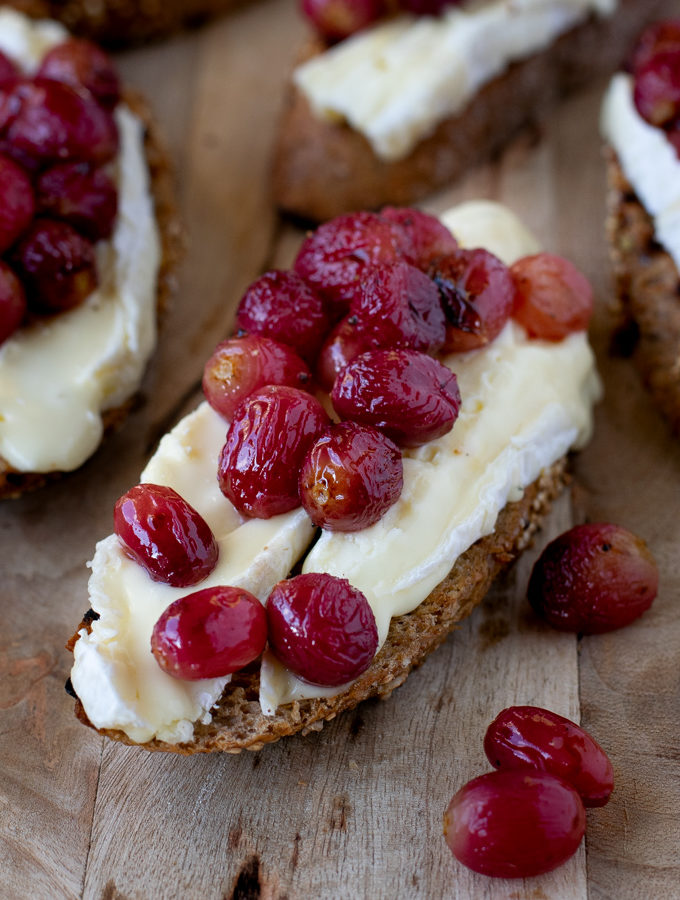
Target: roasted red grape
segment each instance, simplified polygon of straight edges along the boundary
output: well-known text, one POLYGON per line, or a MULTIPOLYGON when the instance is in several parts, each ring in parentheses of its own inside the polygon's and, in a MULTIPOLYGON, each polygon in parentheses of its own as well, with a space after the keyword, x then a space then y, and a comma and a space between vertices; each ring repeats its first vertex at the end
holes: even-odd
POLYGON ((9 338, 21 325, 25 315, 27 305, 24 291, 21 283, 9 266, 4 262, 0 261, 0 345, 9 338))
POLYGON ((310 363, 316 359, 330 324, 329 319, 320 296, 306 284, 298 274, 292 271, 273 270, 264 274, 249 287, 239 304, 236 316, 236 322, 239 329, 251 333, 265 336, 292 347, 298 355, 310 363))
POLYGON ((325 390, 330 391, 338 374, 350 360, 364 352, 379 348, 379 341, 372 335, 360 329, 356 316, 347 316, 338 323, 326 340, 318 357, 316 373, 319 383, 325 390))
POLYGON ((225 418, 231 419, 238 405, 252 393, 265 385, 278 384, 309 390, 312 386, 312 376, 307 366, 290 347, 265 337, 254 335, 246 335, 221 342, 206 363, 203 376, 203 391, 210 405, 225 418))
POLYGON ((5 54, 0 51, 0 83, 14 80, 20 78, 20 72, 14 63, 5 54))
POLYGON ((444 314, 440 303, 438 290, 432 280, 420 270, 405 262, 368 268, 358 286, 350 307, 350 315, 356 317, 360 329, 375 339, 380 347, 407 347, 425 352, 435 352, 443 345, 446 333, 444 314))
POLYGON ((643 31, 632 54, 631 68, 634 72, 649 61, 655 55, 660 52, 680 47, 680 19, 662 21, 651 24, 643 31))
POLYGON ((450 431, 458 415, 461 399, 455 375, 443 365, 425 354, 405 349, 369 351, 353 359, 342 371, 336 380, 331 396, 334 408, 341 418, 353 420, 377 428, 401 446, 415 447, 439 437, 450 431))
POLYGON ((94 168, 89 163, 73 162, 57 165, 47 170, 39 176, 36 186, 36 198, 39 211, 51 217, 66 221, 92 241, 97 241, 111 236, 117 212, 117 189, 110 176, 102 168, 94 168))
POLYGON ((224 677, 240 669, 257 659, 264 649, 267 637, 267 617, 263 606, 254 595, 243 589, 227 585, 203 589, 174 601, 164 612, 155 624, 151 638, 151 649, 158 663, 165 672, 173 677, 190 680, 224 677))
POLYGON ((346 580, 322 573, 308 573, 280 582, 274 588, 267 601, 267 617, 270 648, 277 658, 297 676, 310 683, 326 686, 342 685, 356 678, 368 668, 377 650, 378 636, 374 615, 364 595, 346 580))
POLYGON ((301 0, 300 6, 303 13, 322 37, 328 42, 335 42, 343 39, 370 25, 383 15, 386 10, 385 0, 301 0))
POLYGON ((31 223, 35 212, 35 202, 33 189, 29 177, 21 167, 11 160, 4 156, 0 156, 0 253, 4 253, 27 229, 31 223))
POLYGON ((318 401, 309 394, 289 386, 267 386, 255 392, 235 410, 220 457, 218 468, 218 481, 221 490, 239 512, 249 517, 266 518, 292 510, 300 504, 298 493, 298 475, 306 452, 329 422, 329 418, 318 401))
POLYGON ((634 79, 634 102, 637 110, 644 120, 655 126, 665 126, 680 115, 680 44, 676 48, 657 52, 646 62, 636 68, 634 79))
POLYGON ((92 42, 81 39, 71 38, 54 47, 44 56, 36 76, 63 82, 75 88, 84 88, 90 92, 101 105, 110 108, 114 107, 120 98, 120 84, 117 72, 113 62, 106 52, 92 42))
POLYGON ((372 526, 399 498, 403 485, 403 469, 401 453, 392 441, 376 429, 351 422, 344 422, 333 426, 320 436, 308 452, 303 463, 299 481, 301 503, 314 524, 331 531, 351 532, 372 526))
POLYGON ((367 265, 379 265, 397 262, 404 256, 401 246, 403 237, 398 227, 369 212, 359 212, 340 216, 322 225, 303 242, 294 264, 295 271, 317 291, 325 300, 333 318, 338 321, 347 312, 358 282, 367 265))
POLYGON ((465 352, 485 346, 498 335, 508 320, 513 306, 515 289, 507 266, 499 259, 484 249, 462 250, 434 262, 430 268, 430 273, 439 289, 447 324, 444 350, 448 352, 465 352))
POLYGON ((173 489, 167 486, 148 483, 142 483, 132 488, 117 501, 114 508, 114 530, 127 554, 143 566, 153 580, 179 587, 196 585, 211 573, 217 562, 219 550, 211 529, 199 513, 173 489))
POLYGON ((454 795, 444 815, 444 836, 449 847, 456 858, 469 868, 484 875, 509 878, 532 877, 555 869, 575 853, 585 832, 585 811, 578 793, 562 779, 545 772, 531 772, 524 770, 502 770, 488 773, 470 781, 454 795))
POLYGON ((571 333, 587 329, 593 310, 593 292, 588 280, 572 263, 562 257, 546 253, 540 253, 533 256, 525 257, 514 263, 510 270, 516 289, 513 317, 525 328, 530 337, 556 342, 562 340, 571 333))
POLYGON ((531 706, 515 706, 503 710, 489 726, 484 741, 485 754, 493 766, 502 769, 531 769, 549 772, 567 781, 579 794, 585 807, 594 807, 606 804, 613 789, 613 770, 609 758, 599 745, 587 732, 571 721, 549 710, 531 706))
POLYGON ((644 542, 625 528, 608 523, 591 523, 574 527, 548 544, 533 568, 528 590, 528 599, 535 612, 558 630, 591 634, 604 633, 627 625, 644 613, 655 599, 658 588, 658 570, 652 555, 644 542))
POLYGON ((380 212, 380 217, 398 226, 402 236, 401 246, 407 261, 427 272, 434 260, 455 253, 458 249, 457 241, 440 220, 419 210, 407 207, 386 207, 380 212))
POLYGON ((58 312, 78 306, 94 291, 98 283, 94 250, 92 244, 66 223, 45 219, 36 219, 14 251, 17 269, 26 290, 29 306, 39 312, 58 312))

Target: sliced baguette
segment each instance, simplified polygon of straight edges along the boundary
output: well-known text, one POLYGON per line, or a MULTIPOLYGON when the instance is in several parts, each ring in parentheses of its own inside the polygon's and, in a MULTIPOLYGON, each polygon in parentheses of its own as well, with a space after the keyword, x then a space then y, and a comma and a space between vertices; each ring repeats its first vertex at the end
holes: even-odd
MULTIPOLYGON (((641 27, 659 11, 664 0, 621 0, 616 13, 607 19, 594 17, 558 38, 549 48, 509 68, 480 90, 464 111, 441 122, 432 135, 421 141, 405 159, 387 163, 376 156, 366 138, 345 124, 331 123, 314 116, 303 94, 292 86, 282 118, 273 171, 273 192, 279 207, 289 214, 318 222, 358 208, 377 208, 386 204, 407 205, 459 177, 467 169, 494 156, 523 125, 538 120, 565 94, 616 68, 641 27)), ((316 42, 305 56, 319 54, 325 47, 316 42)))
POLYGON ((637 336, 633 357, 656 406, 669 421, 674 431, 680 435, 680 274, 672 258, 655 240, 653 222, 624 175, 614 149, 607 148, 607 233, 618 293, 624 317, 634 325, 637 336))
MULTIPOLYGON (((212 720, 208 725, 196 724, 193 742, 170 744, 155 739, 140 746, 148 750, 188 754, 219 751, 237 753, 244 749, 257 750, 288 735, 322 729, 325 721, 371 697, 387 698, 447 635, 484 597, 496 576, 522 553, 566 482, 565 463, 564 458, 555 463, 527 488, 519 501, 508 504, 499 514, 494 532, 479 540, 458 558, 450 573, 413 612, 393 619, 386 641, 368 670, 357 679, 347 691, 332 698, 296 701, 279 709, 274 716, 263 716, 258 699, 260 675, 256 669, 244 670, 233 677, 212 713, 212 720)), ((98 733, 127 744, 135 744, 124 732, 104 729, 98 733)), ((92 727, 80 702, 76 698, 76 714, 83 723, 92 727)), ((91 614, 85 617, 78 629, 90 629, 91 614)), ((79 637, 77 631, 66 646, 71 651, 79 637)))

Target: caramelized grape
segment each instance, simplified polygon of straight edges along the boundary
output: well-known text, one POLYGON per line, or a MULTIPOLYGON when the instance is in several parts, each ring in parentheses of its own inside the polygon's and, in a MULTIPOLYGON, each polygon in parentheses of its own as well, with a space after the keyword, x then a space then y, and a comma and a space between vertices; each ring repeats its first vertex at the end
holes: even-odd
POLYGON ((265 385, 278 384, 310 390, 313 385, 311 373, 306 365, 290 347, 267 338, 256 335, 246 335, 227 340, 219 344, 205 365, 203 377, 203 391, 210 405, 225 418, 231 419, 237 407, 252 393, 265 385))
POLYGON ((577 792, 563 780, 545 772, 529 772, 525 770, 501 770, 483 775, 470 781, 454 795, 444 815, 444 833, 447 844, 456 858, 470 869, 485 875, 509 878, 531 877, 553 870, 567 860, 576 852, 585 831, 585 810, 577 792))
POLYGON ((265 336, 292 347, 298 355, 310 363, 316 359, 330 324, 321 299, 302 279, 296 272, 274 270, 264 274, 249 287, 238 306, 236 320, 238 328, 247 332, 265 336))
POLYGON ((31 223, 35 212, 35 201, 30 179, 24 170, 13 161, 4 156, 0 156, 0 253, 4 253, 27 229, 31 223))
POLYGON ((43 219, 36 219, 28 232, 17 246, 14 254, 18 272, 26 289, 29 305, 37 311, 58 312, 78 306, 94 291, 98 282, 93 245, 66 223, 43 219))
POLYGON ((439 289, 447 322, 444 350, 448 352, 465 352, 485 346, 499 334, 509 318, 513 305, 515 288, 507 266, 499 259, 484 249, 460 250, 431 264, 430 273, 439 289))
POLYGON ((14 80, 20 78, 20 72, 14 63, 5 54, 0 51, 0 83, 14 80))
POLYGON ((380 216, 398 227, 402 235, 401 242, 402 249, 408 262, 427 272, 432 262, 439 258, 453 254, 458 250, 457 241, 440 220, 419 210, 407 207, 386 207, 381 211, 380 216))
POLYGON ((37 180, 37 205, 41 212, 52 217, 66 221, 92 241, 97 241, 111 236, 117 212, 117 189, 110 176, 102 168, 94 168, 89 163, 75 162, 54 166, 43 173, 37 180))
POLYGON ((280 582, 274 587, 266 606, 270 647, 275 656, 297 676, 310 683, 326 686, 342 685, 356 678, 368 668, 377 650, 378 636, 374 615, 364 595, 344 579, 321 573, 308 573, 280 582))
POLYGON ((9 338, 21 325, 26 313, 26 300, 24 291, 21 283, 9 266, 4 262, 0 261, 0 345, 9 338))
POLYGON ((372 267, 366 271, 358 287, 350 307, 350 315, 356 317, 361 330, 372 337, 379 347, 407 347, 425 352, 433 353, 443 345, 446 333, 444 316, 439 299, 438 290, 430 278, 418 269, 404 261, 396 264, 372 267))
POLYGON ((192 586, 206 578, 215 567, 218 557, 218 546, 210 528, 200 514, 171 487, 149 483, 143 483, 134 487, 117 500, 114 509, 114 530, 127 554, 142 566, 153 580, 179 587, 192 586))
POLYGON ((326 340, 318 357, 316 374, 320 385, 327 391, 331 390, 339 373, 350 360, 362 353, 379 348, 379 341, 372 335, 362 330, 359 326, 357 316, 347 316, 338 323, 326 340))
POLYGON ((546 253, 522 258, 514 263, 510 270, 516 289, 513 317, 525 328, 530 337, 556 342, 562 340, 571 333, 587 329, 593 310, 593 294, 590 284, 583 274, 567 260, 562 257, 546 253))
POLYGON ((574 527, 547 545, 533 569, 528 590, 528 599, 535 612, 558 630, 591 634, 604 633, 627 625, 644 613, 656 597, 658 586, 658 571, 653 557, 643 541, 624 528, 608 523, 591 523, 574 527))
POLYGON ((517 706, 504 709, 489 726, 484 741, 485 754, 494 767, 504 769, 531 769, 549 772, 567 781, 579 794, 585 807, 594 807, 606 804, 613 789, 613 770, 609 758, 599 745, 587 732, 571 721, 549 710, 531 706, 517 706))
POLYGON ((154 627, 151 639, 151 650, 162 669, 173 677, 190 680, 222 677, 237 671, 257 659, 264 649, 267 637, 266 613, 263 606, 253 594, 241 588, 226 586, 217 586, 198 591, 174 601, 159 618, 154 627))
POLYGON ((300 503, 298 493, 298 475, 306 452, 329 422, 329 418, 317 400, 309 394, 289 386, 267 386, 255 392, 236 409, 220 457, 218 468, 218 481, 221 490, 239 512, 249 517, 266 518, 295 509, 300 503))
POLYGON ((331 531, 350 532, 361 530, 375 524, 399 498, 403 485, 403 469, 401 453, 392 441, 376 429, 351 422, 344 422, 333 426, 318 438, 305 457, 300 474, 299 484, 301 503, 314 524, 331 531))
POLYGON ((117 72, 112 59, 98 46, 87 40, 71 38, 54 47, 44 56, 36 76, 63 82, 75 88, 84 88, 91 93, 102 106, 113 108, 120 99, 120 84, 117 72))
POLYGON ((655 126, 665 126, 680 115, 680 45, 673 49, 659 51, 636 69, 634 79, 634 102, 637 110, 644 120, 655 126))
POLYGON ((294 264, 295 271, 317 291, 325 300, 332 316, 336 320, 346 314, 366 265, 380 265, 396 262, 404 257, 400 247, 403 237, 398 227, 369 212, 359 212, 340 216, 322 225, 303 242, 294 264))
POLYGON ((680 46, 680 19, 662 21, 651 24, 643 31, 632 54, 631 65, 633 72, 651 60, 654 55, 661 51, 672 50, 680 46))
POLYGON ((386 9, 384 0, 301 0, 300 6, 303 13, 321 36, 329 43, 341 40, 351 35, 373 23, 385 13, 386 9))
POLYGON ((340 417, 373 426, 386 434, 400 446, 412 447, 418 446, 441 436, 450 431, 458 415, 461 403, 456 377, 449 369, 430 357, 416 351, 402 349, 369 351, 353 359, 342 371, 336 381, 331 395, 334 408, 340 417))

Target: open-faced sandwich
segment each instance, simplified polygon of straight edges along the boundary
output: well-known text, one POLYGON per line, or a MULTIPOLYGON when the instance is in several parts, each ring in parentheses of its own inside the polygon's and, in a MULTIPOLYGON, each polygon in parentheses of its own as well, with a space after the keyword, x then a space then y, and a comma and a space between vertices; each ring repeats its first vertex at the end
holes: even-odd
POLYGON ((156 339, 156 319, 167 297, 178 238, 168 164, 142 99, 122 92, 111 60, 94 44, 70 37, 60 24, 49 21, 35 22, 5 7, 0 11, 0 372, 0 497, 15 496, 56 474, 77 468, 96 450, 105 431, 121 421, 140 383, 156 339))
POLYGON ((305 7, 319 34, 293 73, 289 102, 283 116, 274 169, 274 194, 282 210, 317 222, 359 207, 377 208, 385 204, 408 204, 458 177, 465 169, 487 159, 502 147, 519 127, 540 117, 564 93, 614 69, 635 35, 660 5, 656 0, 441 0, 400 0, 398 15, 385 0, 306 0, 305 7))
POLYGON ((614 76, 605 97, 602 113, 602 132, 607 143, 608 195, 608 218, 607 229, 619 295, 624 311, 637 329, 636 361, 653 399, 676 431, 680 432, 680 19, 656 23, 643 32, 631 57, 629 69, 614 76))
POLYGON ((523 550, 565 481, 565 454, 587 440, 599 385, 585 331, 593 302, 588 280, 567 260, 544 252, 509 210, 492 202, 477 202, 451 209, 440 221, 417 210, 393 208, 338 217, 305 238, 292 270, 267 272, 248 289, 237 310, 238 335, 219 345, 204 369, 205 402, 164 437, 137 484, 115 504, 114 533, 97 544, 89 586, 91 608, 70 644, 74 654, 71 682, 79 718, 109 737, 148 748, 183 753, 256 749, 285 735, 320 728, 325 720, 371 696, 388 696, 485 594, 495 576, 523 550))

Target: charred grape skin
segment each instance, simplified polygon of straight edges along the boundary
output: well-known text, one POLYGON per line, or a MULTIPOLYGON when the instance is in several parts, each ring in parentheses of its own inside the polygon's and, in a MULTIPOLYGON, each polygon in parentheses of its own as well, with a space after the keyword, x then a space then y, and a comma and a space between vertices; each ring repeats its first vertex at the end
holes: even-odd
POLYGON ((341 371, 332 390, 331 399, 337 414, 343 419, 348 419, 377 428, 402 447, 416 447, 442 436, 451 430, 459 412, 461 400, 455 375, 439 362, 419 352, 405 349, 370 351, 355 358, 341 371))
POLYGON ((196 585, 210 574, 217 564, 219 549, 211 529, 199 513, 171 487, 149 483, 142 483, 132 488, 117 501, 114 508, 114 530, 127 555, 140 564, 153 580, 177 587, 186 587, 196 585))
POLYGON ((0 345, 12 335, 21 325, 26 314, 27 306, 24 290, 19 280, 9 266, 4 262, 0 261, 0 345))
POLYGON ((151 638, 151 650, 161 668, 172 677, 190 680, 224 677, 241 669, 258 658, 263 651, 267 640, 267 621, 265 609, 255 596, 244 589, 228 586, 218 586, 200 590, 174 601, 164 612, 155 624, 151 638))
POLYGON ((235 411, 221 453, 218 466, 218 481, 221 491, 240 513, 248 517, 267 518, 290 511, 300 505, 298 493, 298 474, 307 451, 330 421, 319 402, 309 394, 289 386, 266 386, 250 395, 235 411))
POLYGON ((13 251, 17 272, 25 287, 29 307, 36 312, 61 312, 78 306, 94 291, 98 283, 94 249, 91 243, 66 223, 47 219, 35 219, 30 229, 13 251))
POLYGON ((302 505, 315 525, 330 531, 345 532, 359 531, 376 523, 399 498, 403 487, 403 467, 401 453, 392 441, 376 429, 351 422, 343 422, 333 426, 318 438, 306 455, 300 473, 299 488, 302 505))
POLYGON ((587 732, 571 721, 549 710, 531 706, 515 706, 503 710, 488 727, 484 741, 484 749, 489 762, 497 769, 529 769, 548 772, 565 780, 577 791, 585 807, 598 807, 607 804, 614 785, 612 765, 607 755, 601 747, 587 732))
POLYGON ((9 158, 0 155, 0 254, 8 250, 29 227, 35 214, 35 197, 30 179, 24 170, 9 158))
POLYGON ((471 780, 454 795, 444 815, 444 835, 449 848, 459 861, 472 870, 488 876, 510 878, 532 877, 555 869, 575 853, 585 832, 585 809, 578 794, 567 782, 546 772, 529 772, 525 770, 498 770, 471 780))
POLYGON ((120 100, 120 82, 116 68, 108 54, 95 44, 83 39, 70 38, 54 47, 43 58, 37 73, 38 78, 44 78, 62 82, 76 88, 83 88, 90 92, 101 105, 111 110, 120 100))
POLYGON ((226 419, 230 420, 238 406, 253 392, 267 385, 286 385, 305 390, 311 390, 313 386, 312 375, 304 361, 288 346, 258 335, 244 335, 221 342, 205 364, 202 385, 205 396, 211 406, 226 419))
POLYGON ((661 50, 652 55, 649 60, 636 68, 634 78, 633 100, 636 108, 641 117, 653 126, 662 127, 670 123, 680 115, 680 44, 676 48, 661 50))
POLYGON ((310 683, 323 686, 340 686, 356 678, 368 668, 378 647, 378 634, 374 615, 364 595, 346 580, 323 573, 308 573, 277 583, 269 597, 266 607, 270 648, 275 656, 298 677, 310 683))
POLYGON ((273 270, 264 274, 249 287, 238 306, 236 320, 238 328, 246 332, 267 337, 289 346, 309 364, 315 360, 330 326, 330 322, 321 298, 297 273, 290 271, 273 270))
POLYGON ((384 0, 301 0, 300 7, 302 12, 322 38, 330 44, 344 39, 378 20, 386 11, 384 0))
POLYGON ((649 61, 656 54, 661 51, 670 50, 680 46, 680 19, 668 19, 651 24, 641 34, 632 54, 629 68, 634 72, 649 61))
POLYGON ((346 315, 360 279, 367 265, 382 265, 400 261, 404 256, 401 246, 403 238, 398 227, 369 212, 359 212, 339 216, 322 225, 305 239, 294 262, 294 270, 322 296, 333 320, 336 321, 346 315))
POLYGON ((447 322, 444 352, 467 352, 487 345, 500 333, 510 316, 514 301, 515 288, 507 266, 499 259, 484 249, 459 250, 454 254, 438 260, 431 265, 430 274, 438 288, 447 322))
POLYGON ((360 329, 375 340, 379 347, 406 347, 424 352, 434 353, 443 345, 446 334, 444 314, 439 299, 439 292, 431 279, 417 268, 405 262, 369 268, 362 278, 350 307, 350 316, 356 317, 360 329))
POLYGON ((588 279, 570 262, 562 257, 547 253, 541 253, 517 260, 510 268, 516 291, 512 315, 526 330, 530 337, 556 342, 563 340, 570 334, 587 329, 593 310, 593 293, 588 279))
POLYGON ((407 207, 385 207, 380 213, 381 218, 397 226, 402 236, 402 249, 408 262, 427 272, 432 262, 437 259, 458 252, 458 242, 440 220, 419 210, 407 207))
POLYGON ((118 198, 116 186, 107 172, 83 162, 72 162, 51 167, 39 176, 36 183, 36 199, 39 212, 50 217, 66 221, 93 242, 108 238, 112 235, 118 207, 118 198))
POLYGON ((349 361, 362 353, 380 348, 379 341, 372 335, 362 330, 356 316, 347 316, 338 323, 326 339, 317 360, 316 374, 318 382, 324 390, 330 392, 339 373, 349 361))
POLYGON ((20 72, 16 66, 5 54, 0 51, 0 83, 14 80, 20 78, 20 72))
POLYGON ((625 528, 609 523, 589 523, 572 528, 548 544, 534 566, 528 588, 528 599, 535 612, 557 630, 589 634, 600 634, 626 626, 644 613, 655 599, 658 588, 658 571, 654 558, 644 542, 625 528))

